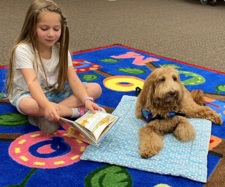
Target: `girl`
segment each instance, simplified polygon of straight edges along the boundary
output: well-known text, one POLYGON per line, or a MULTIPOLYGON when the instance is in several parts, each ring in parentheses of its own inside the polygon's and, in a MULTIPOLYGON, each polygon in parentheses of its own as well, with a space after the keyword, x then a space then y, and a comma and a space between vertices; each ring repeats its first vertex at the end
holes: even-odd
POLYGON ((89 110, 95 113, 95 110, 104 110, 92 101, 100 96, 102 91, 100 86, 96 83, 88 83, 84 85, 78 77, 72 65, 72 62, 70 54, 68 50, 69 42, 69 32, 66 19, 63 15, 60 8, 51 0, 35 0, 29 7, 20 35, 16 44, 12 51, 9 66, 6 83, 7 96, 12 104, 17 108, 20 113, 27 115, 30 123, 37 126, 43 131, 47 133, 54 133, 59 127, 59 116, 76 118, 81 116, 89 110), (69 86, 64 86, 68 80, 69 86))

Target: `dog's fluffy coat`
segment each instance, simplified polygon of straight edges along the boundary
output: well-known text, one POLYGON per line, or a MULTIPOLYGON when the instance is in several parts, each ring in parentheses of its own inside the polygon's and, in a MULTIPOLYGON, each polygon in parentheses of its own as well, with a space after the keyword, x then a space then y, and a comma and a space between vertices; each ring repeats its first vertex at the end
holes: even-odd
POLYGON ((137 118, 144 120, 141 110, 142 109, 152 112, 153 116, 161 115, 165 119, 156 119, 148 123, 144 127, 140 128, 139 133, 139 146, 140 154, 142 158, 147 158, 155 155, 159 153, 163 146, 163 139, 164 133, 173 132, 176 138, 182 141, 189 141, 195 139, 195 131, 193 127, 186 118, 199 118, 211 120, 213 123, 221 125, 222 124, 222 120, 219 114, 212 110, 208 107, 204 106, 205 102, 203 98, 203 92, 200 90, 196 90, 189 92, 182 84, 180 80, 179 74, 177 70, 170 66, 165 68, 163 67, 155 69, 146 79, 142 90, 138 97, 136 105, 136 109, 135 114, 137 118), (170 111, 180 112, 186 115, 186 117, 181 116, 177 115, 173 117, 167 118, 170 111))

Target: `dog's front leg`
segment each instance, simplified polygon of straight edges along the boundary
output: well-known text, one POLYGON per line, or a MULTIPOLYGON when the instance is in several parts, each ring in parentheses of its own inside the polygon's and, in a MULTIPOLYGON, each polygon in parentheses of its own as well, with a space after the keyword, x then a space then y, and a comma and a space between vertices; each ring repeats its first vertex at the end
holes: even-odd
POLYGON ((174 136, 179 140, 184 141, 182 142, 190 141, 194 139, 196 134, 195 130, 188 120, 185 117, 179 116, 176 117, 178 122, 176 129, 174 131, 174 136))
POLYGON ((185 114, 187 118, 196 118, 207 119, 211 121, 215 124, 222 125, 223 123, 222 119, 221 118, 221 114, 218 114, 213 110, 209 107, 207 106, 201 106, 195 103, 191 97, 187 97, 190 95, 186 95, 184 100, 183 101, 183 106, 180 112, 185 114))
POLYGON ((147 125, 139 129, 139 146, 140 154, 142 158, 148 158, 153 156, 159 153, 159 152, 163 147, 163 133, 160 132, 153 129, 153 127, 147 124, 147 125))

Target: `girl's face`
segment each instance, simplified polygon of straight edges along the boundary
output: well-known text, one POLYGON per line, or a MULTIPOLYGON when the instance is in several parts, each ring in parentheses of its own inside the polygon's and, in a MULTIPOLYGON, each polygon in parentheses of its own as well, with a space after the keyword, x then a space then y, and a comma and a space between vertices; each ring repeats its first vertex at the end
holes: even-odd
POLYGON ((44 49, 51 48, 54 43, 57 42, 60 37, 61 33, 61 20, 60 15, 54 12, 41 12, 38 17, 37 30, 37 40, 38 42, 39 50, 44 49))

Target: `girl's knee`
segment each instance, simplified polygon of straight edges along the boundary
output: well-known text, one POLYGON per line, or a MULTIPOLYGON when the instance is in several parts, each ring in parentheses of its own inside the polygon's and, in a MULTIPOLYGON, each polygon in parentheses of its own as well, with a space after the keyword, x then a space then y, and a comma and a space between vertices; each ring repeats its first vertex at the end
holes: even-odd
POLYGON ((92 98, 96 99, 100 97, 102 93, 102 89, 100 85, 97 83, 88 83, 84 86, 86 86, 89 96, 94 97, 92 98))
POLYGON ((100 97, 102 93, 102 89, 100 85, 96 83, 94 83, 95 85, 94 84, 96 91, 97 98, 98 97, 100 97))
POLYGON ((36 101, 33 100, 33 102, 31 98, 22 98, 24 99, 20 99, 22 100, 20 101, 18 106, 20 111, 23 113, 28 115, 33 113, 33 111, 37 108, 37 104, 36 101))

